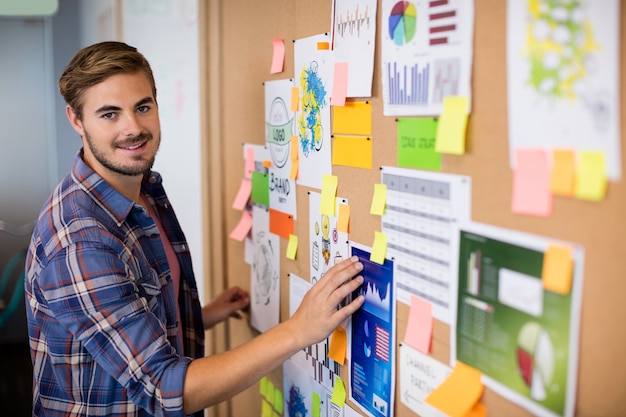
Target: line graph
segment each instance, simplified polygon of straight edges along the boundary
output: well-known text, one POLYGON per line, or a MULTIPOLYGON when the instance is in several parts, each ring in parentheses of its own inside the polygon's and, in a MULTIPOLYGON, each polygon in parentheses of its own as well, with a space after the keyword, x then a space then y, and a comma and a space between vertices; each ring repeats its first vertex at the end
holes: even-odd
POLYGON ((358 3, 353 11, 347 10, 342 14, 336 16, 335 23, 335 35, 342 38, 347 36, 354 37, 360 37, 362 27, 368 32, 370 29, 370 14, 367 5, 365 6, 365 10, 360 12, 358 3))

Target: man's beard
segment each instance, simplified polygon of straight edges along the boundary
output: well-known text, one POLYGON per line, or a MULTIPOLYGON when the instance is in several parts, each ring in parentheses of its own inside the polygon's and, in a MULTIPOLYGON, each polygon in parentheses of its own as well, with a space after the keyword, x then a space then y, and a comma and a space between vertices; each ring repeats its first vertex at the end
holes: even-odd
MULTIPOLYGON (((108 158, 105 152, 96 146, 92 141, 90 136, 86 130, 85 132, 86 140, 90 150, 96 160, 103 166, 113 172, 127 176, 133 176, 142 175, 150 171, 155 161, 156 153, 148 160, 143 160, 141 156, 135 160, 144 162, 142 164, 129 166, 117 164, 108 158)), ((149 133, 143 134, 124 140, 123 143, 116 143, 116 146, 130 147, 137 143, 153 141, 153 135, 149 133)))

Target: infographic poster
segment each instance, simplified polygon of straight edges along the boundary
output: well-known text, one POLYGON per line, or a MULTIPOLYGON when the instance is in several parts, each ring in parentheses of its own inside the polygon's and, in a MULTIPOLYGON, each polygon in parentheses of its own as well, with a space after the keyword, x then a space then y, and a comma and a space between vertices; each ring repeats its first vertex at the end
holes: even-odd
POLYGON ((395 392, 395 313, 394 262, 386 258, 383 265, 370 261, 370 250, 351 243, 351 256, 358 256, 364 267, 362 271, 364 281, 361 287, 353 294, 353 298, 361 295, 365 295, 365 303, 352 317, 350 340, 350 367, 349 372, 350 398, 368 415, 374 417, 388 417, 393 415, 395 392))
POLYGON ((552 242, 540 237, 478 224, 473 224, 461 230, 459 257, 459 276, 456 339, 456 359, 481 371, 485 385, 538 416, 557 416, 570 417, 574 415, 578 336, 582 281, 582 250, 572 245, 573 272, 571 290, 563 294, 544 289, 542 278, 544 254, 552 242))

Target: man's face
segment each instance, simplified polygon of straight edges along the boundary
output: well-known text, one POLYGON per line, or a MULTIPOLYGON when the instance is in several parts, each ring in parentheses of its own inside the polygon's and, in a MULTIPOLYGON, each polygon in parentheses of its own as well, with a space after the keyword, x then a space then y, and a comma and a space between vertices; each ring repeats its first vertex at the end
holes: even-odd
POLYGON ((71 109, 68 109, 68 115, 73 126, 83 139, 85 162, 106 180, 123 177, 142 175, 151 169, 160 143, 160 126, 157 106, 150 83, 142 71, 132 74, 120 74, 111 76, 104 81, 86 90, 83 97, 83 120, 78 120, 71 109))

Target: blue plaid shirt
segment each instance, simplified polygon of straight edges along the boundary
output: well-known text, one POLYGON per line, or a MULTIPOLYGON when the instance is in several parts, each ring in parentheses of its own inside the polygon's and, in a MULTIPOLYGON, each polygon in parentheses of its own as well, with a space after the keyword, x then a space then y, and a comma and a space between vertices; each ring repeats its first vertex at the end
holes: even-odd
POLYGON ((33 416, 183 416, 183 381, 189 361, 204 355, 204 331, 199 300, 187 243, 163 188, 160 175, 152 172, 144 177, 142 192, 155 207, 180 263, 181 279, 179 299, 175 300, 174 289, 166 256, 157 227, 144 209, 119 193, 84 163, 80 152, 77 156, 72 170, 57 187, 43 208, 32 238, 26 262, 26 294, 28 327, 33 367, 33 416), (181 324, 176 323, 176 306, 181 309, 181 324), (182 326, 183 340, 178 340, 177 324, 182 326))

